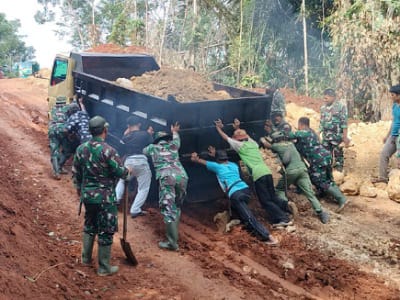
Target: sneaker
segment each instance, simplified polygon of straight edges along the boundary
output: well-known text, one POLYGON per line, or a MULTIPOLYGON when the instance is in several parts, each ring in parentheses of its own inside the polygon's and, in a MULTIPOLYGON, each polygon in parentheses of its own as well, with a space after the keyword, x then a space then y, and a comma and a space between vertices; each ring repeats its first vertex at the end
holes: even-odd
POLYGON ((68 174, 68 171, 66 169, 62 168, 60 170, 60 174, 64 174, 64 175, 68 174))
POLYGON ((275 246, 279 245, 279 241, 271 235, 269 235, 269 239, 265 241, 264 240, 264 244, 268 245, 269 246, 275 246))
POLYGON ((337 208, 335 212, 338 213, 342 212, 343 210, 351 201, 347 199, 344 203, 340 204, 338 208, 337 208))
POLYGON ((327 224, 329 222, 330 218, 329 213, 324 211, 320 211, 318 214, 319 219, 320 219, 323 224, 327 224))
POLYGON ((61 180, 61 178, 60 174, 56 173, 54 173, 53 176, 54 179, 57 180, 61 180))
POLYGON ((376 183, 388 183, 389 179, 388 181, 388 178, 376 177, 371 179, 371 183, 375 184, 376 183))
POLYGON ((133 218, 135 218, 139 216, 143 216, 147 215, 147 212, 145 211, 141 211, 138 213, 132 213, 131 216, 133 218))
POLYGON ((273 228, 281 228, 293 225, 293 221, 291 220, 287 220, 285 221, 281 221, 277 223, 273 224, 272 225, 273 228))

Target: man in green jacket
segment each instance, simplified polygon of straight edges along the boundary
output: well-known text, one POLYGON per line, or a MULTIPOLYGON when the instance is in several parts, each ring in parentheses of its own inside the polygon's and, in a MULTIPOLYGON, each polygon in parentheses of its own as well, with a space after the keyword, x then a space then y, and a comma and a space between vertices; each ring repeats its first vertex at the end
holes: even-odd
POLYGON ((316 212, 322 223, 326 224, 329 220, 329 214, 323 210, 319 201, 316 197, 313 191, 312 186, 308 172, 307 167, 304 162, 303 162, 299 153, 292 142, 285 140, 286 138, 283 132, 274 132, 271 136, 273 141, 272 145, 265 144, 265 146, 270 148, 273 152, 277 153, 285 169, 285 174, 283 175, 287 178, 282 177, 279 181, 276 187, 278 195, 282 198, 286 198, 285 193, 285 187, 294 184, 301 190, 310 202, 315 212, 316 212))
POLYGON ((117 211, 115 192, 115 185, 117 178, 128 179, 133 169, 124 167, 117 151, 105 142, 108 131, 108 124, 105 119, 100 116, 96 116, 89 120, 89 130, 93 137, 92 139, 80 145, 77 149, 74 158, 73 166, 72 170, 73 174, 73 181, 81 202, 85 207, 85 217, 83 237, 82 264, 89 265, 92 261, 92 253, 95 237, 98 234, 98 261, 99 267, 97 273, 100 276, 106 276, 118 272, 118 266, 110 266, 111 249, 113 241, 113 235, 118 229, 117 211))

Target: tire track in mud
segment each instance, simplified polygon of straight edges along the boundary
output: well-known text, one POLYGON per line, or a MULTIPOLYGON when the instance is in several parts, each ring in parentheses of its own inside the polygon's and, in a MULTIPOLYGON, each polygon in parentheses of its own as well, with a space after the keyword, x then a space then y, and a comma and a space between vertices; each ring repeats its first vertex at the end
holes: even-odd
POLYGON ((311 299, 316 300, 320 298, 308 292, 299 286, 292 283, 281 278, 264 266, 258 263, 248 256, 232 250, 230 246, 222 241, 213 242, 205 235, 200 235, 196 230, 185 224, 181 224, 181 228, 184 241, 190 240, 191 245, 184 245, 187 247, 199 249, 201 245, 208 258, 214 260, 222 265, 224 275, 230 278, 234 287, 242 282, 235 282, 235 278, 239 278, 246 282, 241 288, 246 288, 253 292, 258 292, 261 300, 266 294, 266 289, 270 294, 269 296, 281 297, 283 295, 292 299, 311 299))

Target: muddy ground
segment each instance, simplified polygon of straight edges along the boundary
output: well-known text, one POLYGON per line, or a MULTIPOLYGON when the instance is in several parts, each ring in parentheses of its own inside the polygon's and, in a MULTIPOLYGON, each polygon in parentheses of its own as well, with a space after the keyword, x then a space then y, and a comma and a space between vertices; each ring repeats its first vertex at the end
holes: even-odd
MULTIPOLYGON (((332 221, 327 225, 322 225, 313 214, 308 203, 302 196, 291 193, 300 208, 300 216, 296 221, 297 232, 273 231, 280 241, 280 246, 271 248, 263 244, 239 227, 235 227, 232 233, 224 234, 218 232, 212 218, 215 213, 226 209, 225 200, 185 205, 180 230, 180 251, 175 253, 158 250, 157 243, 163 236, 164 230, 161 217, 154 201, 146 205, 150 215, 128 221, 128 239, 140 262, 136 268, 126 265, 119 243, 120 235, 115 235, 111 262, 120 266, 118 275, 106 278, 96 277, 95 268, 79 265, 83 216, 77 216, 78 200, 69 175, 64 175, 61 181, 54 181, 51 176, 47 135, 47 121, 46 82, 41 79, 0 79, 0 168, 3 174, 0 179, 0 299, 366 299, 400 299, 400 274, 398 262, 400 255, 400 205, 386 198, 351 197, 352 203, 341 216, 333 213, 335 205, 323 199, 323 205, 331 211, 332 221)), ((360 154, 350 147, 346 155, 353 158, 346 165, 347 170, 358 170, 365 176, 375 172, 381 145, 380 140, 385 133, 382 129, 376 133, 376 142, 369 148, 364 144, 360 154)), ((252 205, 259 217, 265 217, 255 201, 252 205)))

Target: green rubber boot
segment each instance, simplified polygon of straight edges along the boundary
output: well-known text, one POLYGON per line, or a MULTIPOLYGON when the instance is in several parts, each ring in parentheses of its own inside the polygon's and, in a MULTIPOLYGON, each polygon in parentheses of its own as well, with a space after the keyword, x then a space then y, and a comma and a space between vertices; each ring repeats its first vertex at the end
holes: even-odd
POLYGON ((166 223, 166 233, 167 241, 165 241, 159 242, 159 247, 163 249, 174 251, 178 250, 178 240, 179 236, 178 229, 180 218, 180 211, 179 209, 175 222, 172 222, 166 223))
POLYGON ((92 263, 92 253, 94 244, 95 236, 84 232, 83 235, 83 240, 82 251, 81 260, 83 265, 91 265, 92 263))
POLYGON ((100 246, 99 244, 98 251, 98 259, 99 267, 97 273, 100 276, 106 276, 111 275, 117 273, 119 269, 118 266, 111 266, 110 264, 111 250, 111 246, 113 245, 104 246, 100 246))
POLYGON ((328 194, 332 196, 338 202, 339 206, 336 210, 336 213, 338 213, 342 211, 349 202, 349 201, 342 193, 337 185, 331 185, 327 191, 328 194))

